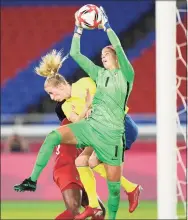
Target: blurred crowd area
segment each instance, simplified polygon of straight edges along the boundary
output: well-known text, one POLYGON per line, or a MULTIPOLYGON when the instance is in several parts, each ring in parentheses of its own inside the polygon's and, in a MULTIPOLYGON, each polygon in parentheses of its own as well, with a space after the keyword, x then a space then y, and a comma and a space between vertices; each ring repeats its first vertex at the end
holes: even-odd
POLYGON ((15 134, 10 135, 7 139, 8 140, 4 142, 4 145, 3 152, 10 153, 22 153, 29 152, 29 147, 27 142, 26 139, 19 135, 15 133, 15 134))

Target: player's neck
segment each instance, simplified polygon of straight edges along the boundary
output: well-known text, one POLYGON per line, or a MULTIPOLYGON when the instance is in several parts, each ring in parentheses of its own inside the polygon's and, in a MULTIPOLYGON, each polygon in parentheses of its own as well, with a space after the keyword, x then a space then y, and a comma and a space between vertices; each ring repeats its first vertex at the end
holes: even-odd
POLYGON ((118 69, 119 69, 119 65, 113 65, 109 67, 108 70, 112 71, 118 69))
POLYGON ((65 99, 67 99, 71 98, 72 90, 72 86, 69 84, 67 84, 67 88, 66 88, 68 92, 68 97, 65 99))

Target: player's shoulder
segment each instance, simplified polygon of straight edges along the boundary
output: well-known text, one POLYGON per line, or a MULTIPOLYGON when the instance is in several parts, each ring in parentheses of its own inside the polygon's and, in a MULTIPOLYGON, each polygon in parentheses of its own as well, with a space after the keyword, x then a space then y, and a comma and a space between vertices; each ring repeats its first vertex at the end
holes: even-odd
POLYGON ((67 107, 68 107, 70 100, 66 100, 61 106, 61 108, 64 112, 67 107))
POLYGON ((75 83, 83 83, 87 82, 96 83, 89 77, 84 77, 80 79, 75 83))
POLYGON ((91 86, 95 85, 95 83, 90 77, 84 77, 80 79, 75 83, 77 86, 90 86, 93 85, 91 86))

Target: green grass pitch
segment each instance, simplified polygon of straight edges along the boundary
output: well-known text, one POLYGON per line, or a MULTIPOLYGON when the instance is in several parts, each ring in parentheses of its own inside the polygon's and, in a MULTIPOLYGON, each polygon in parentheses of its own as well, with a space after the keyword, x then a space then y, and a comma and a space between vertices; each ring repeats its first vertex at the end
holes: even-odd
MULTIPOLYGON (((1 204, 1 219, 26 219, 24 220, 31 219, 53 219, 64 210, 64 205, 63 201, 2 201, 1 204)), ((120 207, 118 212, 117 219, 156 219, 157 217, 157 205, 155 201, 141 201, 139 205, 139 206, 134 213, 130 214, 128 211, 128 204, 126 201, 120 203, 120 207)), ((183 207, 179 207, 178 210, 179 214, 183 214, 183 207)))

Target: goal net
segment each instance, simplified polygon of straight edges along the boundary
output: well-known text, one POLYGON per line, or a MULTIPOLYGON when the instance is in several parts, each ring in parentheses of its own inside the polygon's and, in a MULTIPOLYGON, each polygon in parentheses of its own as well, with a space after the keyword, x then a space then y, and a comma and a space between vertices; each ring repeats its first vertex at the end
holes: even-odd
POLYGON ((158 219, 185 219, 187 216, 187 170, 188 163, 187 156, 187 104, 188 99, 187 94, 188 87, 187 72, 187 9, 187 1, 174 1, 164 1, 156 1, 156 74, 157 90, 156 94, 157 118, 157 203, 158 219))
POLYGON ((187 146, 187 139, 186 135, 187 127, 186 129, 187 123, 187 104, 188 99, 187 94, 188 87, 187 80, 187 34, 188 36, 187 27, 187 4, 180 5, 177 5, 176 16, 177 20, 176 21, 177 34, 176 45, 177 50, 176 54, 177 64, 177 88, 176 86, 177 92, 177 124, 178 130, 180 134, 177 139, 177 202, 178 200, 177 207, 177 215, 179 218, 183 218, 187 217, 187 194, 186 196, 187 188, 187 166, 186 162, 187 146))

